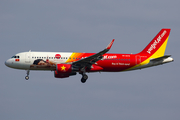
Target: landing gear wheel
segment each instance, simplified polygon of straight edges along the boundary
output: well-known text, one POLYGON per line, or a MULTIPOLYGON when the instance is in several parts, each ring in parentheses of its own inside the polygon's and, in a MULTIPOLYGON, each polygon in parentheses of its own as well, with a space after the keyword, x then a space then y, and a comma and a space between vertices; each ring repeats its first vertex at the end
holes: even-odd
POLYGON ((26 76, 25 79, 28 80, 29 78, 29 76, 26 76))
POLYGON ((89 77, 85 74, 84 74, 81 79, 81 82, 84 83, 85 83, 88 78, 89 77))
POLYGON ((82 77, 82 78, 87 80, 88 78, 88 77, 85 73, 82 77))
POLYGON ((82 78, 81 81, 83 83, 87 82, 85 81, 87 80, 82 78))

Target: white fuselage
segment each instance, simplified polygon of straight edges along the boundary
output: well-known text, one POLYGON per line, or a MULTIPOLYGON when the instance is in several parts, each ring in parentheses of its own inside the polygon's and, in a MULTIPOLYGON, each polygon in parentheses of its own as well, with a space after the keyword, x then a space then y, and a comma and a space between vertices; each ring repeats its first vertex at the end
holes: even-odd
MULTIPOLYGON (((21 52, 23 53, 19 53, 14 56, 17 56, 18 56, 18 58, 13 56, 12 58, 8 59, 5 63, 7 66, 12 68, 19 69, 36 70, 43 70, 41 69, 35 68, 34 69, 31 67, 30 69, 30 65, 32 65, 34 61, 34 60, 39 59, 41 59, 45 61, 48 59, 51 61, 52 61, 57 64, 60 63, 65 63, 71 55, 73 53, 63 52, 21 52), (60 54, 61 56, 60 60, 59 58, 58 60, 55 56, 56 54, 60 54)), ((44 70, 51 70, 49 69, 43 69, 44 70)))

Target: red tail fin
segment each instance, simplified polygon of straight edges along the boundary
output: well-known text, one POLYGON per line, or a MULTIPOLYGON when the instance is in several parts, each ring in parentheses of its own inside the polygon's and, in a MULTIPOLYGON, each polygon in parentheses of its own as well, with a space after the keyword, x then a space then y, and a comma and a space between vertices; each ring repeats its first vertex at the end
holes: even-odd
POLYGON ((164 55, 166 47, 167 42, 169 37, 170 31, 172 29, 164 29, 166 28, 162 29, 161 30, 154 38, 146 47, 143 51, 138 54, 144 54, 152 56, 153 55, 155 57, 159 57, 164 55))

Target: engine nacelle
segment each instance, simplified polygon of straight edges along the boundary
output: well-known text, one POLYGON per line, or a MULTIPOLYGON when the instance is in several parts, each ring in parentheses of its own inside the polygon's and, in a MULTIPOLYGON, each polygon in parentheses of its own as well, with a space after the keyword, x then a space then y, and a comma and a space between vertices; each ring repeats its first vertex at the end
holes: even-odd
POLYGON ((64 78, 68 77, 72 75, 76 75, 76 72, 73 72, 72 69, 72 65, 70 64, 57 64, 56 67, 56 71, 54 71, 54 76, 57 78, 64 78))
POLYGON ((70 64, 58 64, 57 63, 56 68, 57 73, 71 73, 72 71, 72 65, 70 64))

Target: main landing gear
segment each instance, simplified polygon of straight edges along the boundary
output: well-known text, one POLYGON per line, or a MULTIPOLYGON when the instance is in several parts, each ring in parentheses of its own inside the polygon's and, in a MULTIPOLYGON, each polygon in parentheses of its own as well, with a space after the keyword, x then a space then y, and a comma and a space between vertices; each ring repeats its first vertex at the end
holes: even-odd
POLYGON ((25 79, 28 80, 29 78, 29 72, 31 71, 27 70, 27 74, 26 72, 27 76, 25 76, 25 79))
POLYGON ((89 77, 85 74, 86 70, 85 72, 85 68, 84 66, 81 70, 81 73, 79 74, 82 74, 81 82, 84 83, 85 83, 88 78, 89 77))
POLYGON ((81 82, 84 83, 85 83, 88 78, 89 77, 85 74, 82 74, 81 82))

